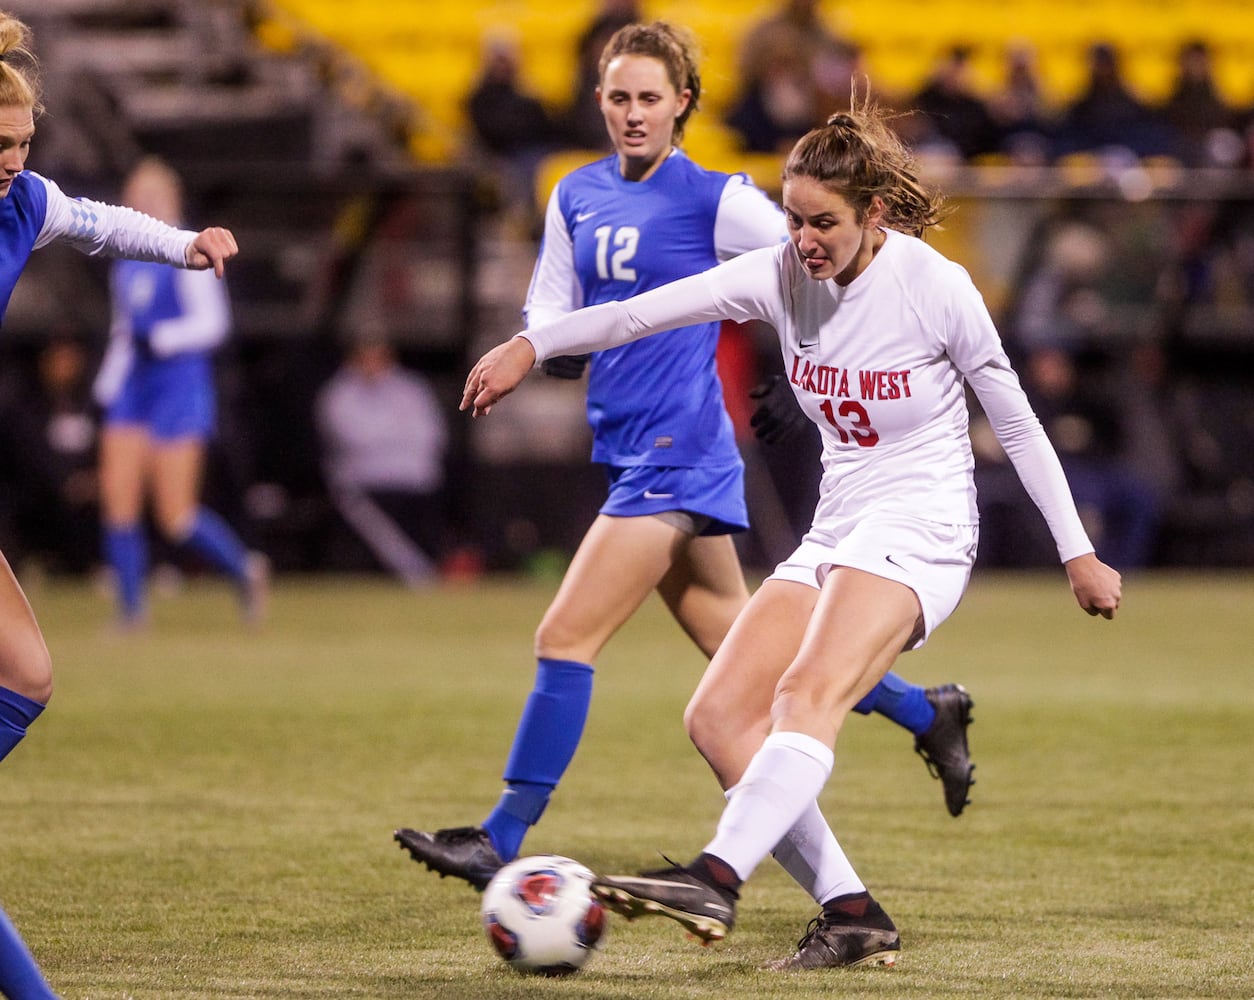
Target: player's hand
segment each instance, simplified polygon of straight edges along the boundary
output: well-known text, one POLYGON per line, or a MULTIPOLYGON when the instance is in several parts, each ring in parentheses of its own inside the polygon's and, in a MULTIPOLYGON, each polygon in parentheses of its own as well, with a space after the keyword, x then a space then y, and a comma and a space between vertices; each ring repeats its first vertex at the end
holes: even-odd
POLYGON ((799 432, 808 421, 784 376, 776 374, 749 391, 749 396, 760 402, 749 420, 758 440, 771 444, 790 438, 799 432))
POLYGON ((1113 619, 1119 607, 1121 599, 1121 576, 1116 570, 1100 561, 1093 552, 1065 562, 1065 567, 1073 592, 1081 608, 1093 617, 1099 615, 1107 619, 1113 619))
POLYGON ((225 262, 238 253, 238 247, 234 236, 229 230, 219 227, 211 227, 200 232, 185 249, 185 259, 189 269, 204 270, 212 267, 217 277, 222 279, 225 268, 225 262))
POLYGON ((494 348, 482 357, 473 367, 467 377, 459 410, 471 409, 474 417, 487 414, 495 403, 514 390, 534 367, 536 356, 534 348, 526 338, 518 336, 494 348))
POLYGON ((547 376, 570 380, 576 380, 582 377, 590 358, 590 354, 580 354, 578 355, 564 355, 546 359, 541 365, 541 369, 547 376))

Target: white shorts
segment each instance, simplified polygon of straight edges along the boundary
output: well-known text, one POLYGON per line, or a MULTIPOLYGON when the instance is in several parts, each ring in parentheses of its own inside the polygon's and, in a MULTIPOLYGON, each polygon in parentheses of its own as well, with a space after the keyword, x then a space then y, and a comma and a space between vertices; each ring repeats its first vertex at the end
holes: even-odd
POLYGON ((921 647, 933 631, 956 609, 964 593, 974 564, 978 539, 978 524, 948 525, 894 513, 876 513, 853 522, 812 527, 796 550, 774 570, 768 579, 792 581, 820 588, 834 566, 848 566, 901 583, 915 592, 921 606, 924 623, 923 635, 911 648, 921 647))

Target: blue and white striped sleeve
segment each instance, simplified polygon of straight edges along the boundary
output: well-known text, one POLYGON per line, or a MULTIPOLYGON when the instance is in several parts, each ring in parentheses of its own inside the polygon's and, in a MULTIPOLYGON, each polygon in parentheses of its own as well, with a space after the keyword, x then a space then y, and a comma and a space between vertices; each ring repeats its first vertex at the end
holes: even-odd
POLYGON ((34 245, 35 249, 57 242, 67 244, 86 254, 157 262, 185 268, 187 247, 196 236, 195 232, 179 229, 132 209, 65 195, 53 181, 31 172, 47 189, 47 209, 43 225, 34 245))

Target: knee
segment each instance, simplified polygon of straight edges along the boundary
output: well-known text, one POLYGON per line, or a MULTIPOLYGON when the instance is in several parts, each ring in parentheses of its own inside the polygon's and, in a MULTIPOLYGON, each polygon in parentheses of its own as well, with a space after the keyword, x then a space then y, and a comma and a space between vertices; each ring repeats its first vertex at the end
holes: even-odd
POLYGON ((559 616, 546 616, 537 628, 533 642, 534 652, 537 657, 572 660, 580 662, 591 662, 598 651, 599 644, 596 639, 571 626, 559 616))
POLYGON ((687 735, 696 748, 708 759, 721 757, 724 747, 736 736, 742 734, 747 727, 749 720, 743 719, 734 705, 725 703, 716 693, 712 695, 699 690, 691 699, 685 709, 683 720, 687 735))
POLYGON ((38 636, 0 671, 0 682, 14 692, 41 704, 47 704, 53 694, 53 680, 51 656, 42 638, 38 636))
POLYGON ((194 521, 194 512, 190 514, 183 512, 171 513, 158 510, 154 512, 154 525, 164 540, 172 544, 182 544, 191 534, 194 521))

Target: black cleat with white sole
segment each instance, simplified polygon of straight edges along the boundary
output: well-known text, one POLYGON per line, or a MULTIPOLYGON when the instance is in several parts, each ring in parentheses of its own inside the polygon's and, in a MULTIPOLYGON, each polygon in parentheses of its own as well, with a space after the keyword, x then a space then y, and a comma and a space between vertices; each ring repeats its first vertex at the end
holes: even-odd
POLYGON ((638 876, 599 876, 593 881, 592 891, 608 908, 629 920, 654 914, 668 917, 678 922, 705 944, 725 938, 735 924, 735 893, 713 887, 677 864, 670 868, 642 873, 638 876))
POLYGON ((811 921, 794 954, 770 963, 764 968, 774 971, 787 971, 823 968, 847 968, 894 965, 900 949, 900 937, 893 922, 874 899, 863 893, 855 897, 845 897, 842 905, 826 905, 822 912, 811 921))

